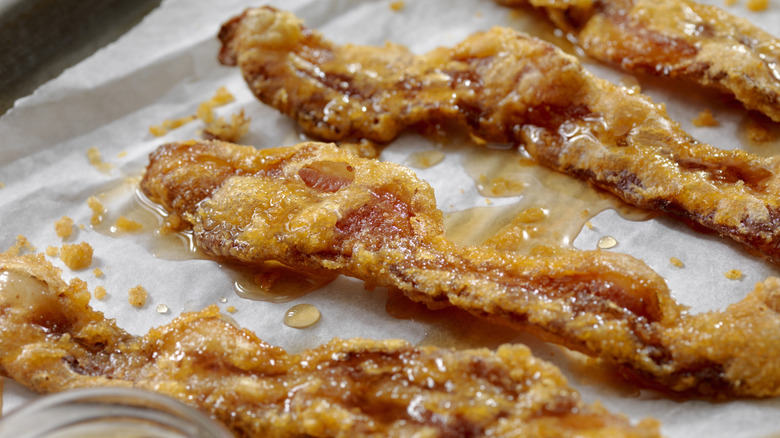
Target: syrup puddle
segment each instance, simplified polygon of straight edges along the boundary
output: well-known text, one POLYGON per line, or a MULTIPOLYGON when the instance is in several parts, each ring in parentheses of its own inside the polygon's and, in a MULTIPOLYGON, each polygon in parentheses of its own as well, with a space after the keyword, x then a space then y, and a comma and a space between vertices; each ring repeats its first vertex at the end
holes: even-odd
POLYGON ((480 194, 486 197, 503 197, 520 196, 519 201, 511 205, 496 207, 478 207, 445 214, 445 228, 449 238, 463 245, 487 245, 504 250, 528 253, 539 247, 569 247, 589 220, 604 210, 615 209, 625 220, 642 221, 656 217, 658 213, 640 209, 624 203, 612 195, 596 190, 584 182, 543 167, 522 153, 511 149, 500 150, 472 147, 465 151, 462 162, 467 174, 473 179, 480 194))

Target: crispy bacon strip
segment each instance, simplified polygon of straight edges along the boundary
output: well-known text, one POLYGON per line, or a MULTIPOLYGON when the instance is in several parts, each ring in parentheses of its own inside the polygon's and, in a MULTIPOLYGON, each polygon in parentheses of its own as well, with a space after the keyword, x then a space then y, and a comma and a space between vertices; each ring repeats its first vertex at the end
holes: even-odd
POLYGON ((590 57, 617 65, 626 70, 688 80, 709 87, 713 87, 731 94, 747 108, 760 112, 780 123, 780 40, 743 19, 732 15, 722 9, 688 0, 495 0, 500 4, 510 6, 530 5, 544 10, 556 26, 574 35, 582 48, 590 57))
POLYGON ((780 157, 761 158, 739 150, 723 151, 694 140, 669 118, 662 106, 654 105, 649 98, 595 77, 583 69, 577 61, 546 42, 501 27, 474 35, 453 48, 439 48, 419 57, 394 44, 384 47, 336 46, 305 26, 291 14, 268 8, 250 9, 224 25, 220 35, 223 45, 220 60, 239 65, 250 88, 264 102, 293 117, 309 135, 334 141, 361 138, 388 143, 405 128, 432 124, 459 123, 475 135, 489 141, 520 143, 542 164, 612 192, 628 203, 644 208, 661 210, 695 222, 757 249, 773 259, 780 259, 780 157))
POLYGON ((198 313, 187 313, 141 337, 130 336, 101 314, 91 309, 85 284, 77 280, 66 286, 55 269, 40 256, 0 257, 0 372, 37 391, 48 392, 95 386, 139 387, 163 393, 200 408, 228 426, 238 437, 361 436, 443 436, 572 437, 576 436, 659 437, 657 422, 648 419, 633 427, 626 418, 608 413, 600 406, 586 405, 554 366, 533 357, 525 346, 504 346, 493 352, 486 350, 457 351, 437 348, 416 348, 403 341, 337 340, 299 354, 290 354, 223 320, 214 305, 198 313))
POLYGON ((371 284, 399 288, 410 298, 434 308, 452 305, 489 320, 505 323, 611 363, 640 383, 669 390, 728 395, 780 396, 780 280, 773 279, 759 285, 747 298, 724 311, 691 316, 671 298, 663 280, 642 262, 622 253, 564 250, 527 257, 486 247, 461 247, 447 240, 431 187, 398 164, 360 158, 330 144, 306 143, 293 147, 262 150, 216 142, 188 142, 165 145, 152 154, 141 187, 146 196, 191 223, 196 244, 212 256, 249 264, 273 260, 301 270, 327 269, 363 280, 371 284))

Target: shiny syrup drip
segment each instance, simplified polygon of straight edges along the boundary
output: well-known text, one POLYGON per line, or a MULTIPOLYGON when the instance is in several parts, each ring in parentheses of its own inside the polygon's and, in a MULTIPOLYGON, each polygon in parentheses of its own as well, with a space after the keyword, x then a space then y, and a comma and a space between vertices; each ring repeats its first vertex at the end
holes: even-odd
POLYGON ((307 328, 317 323, 321 319, 321 314, 318 308, 310 304, 299 304, 290 308, 285 314, 283 320, 284 324, 290 327, 300 329, 307 328))
POLYGON ((614 237, 610 236, 604 236, 599 239, 597 243, 597 247, 600 249, 611 249, 617 246, 618 244, 617 240, 614 237))

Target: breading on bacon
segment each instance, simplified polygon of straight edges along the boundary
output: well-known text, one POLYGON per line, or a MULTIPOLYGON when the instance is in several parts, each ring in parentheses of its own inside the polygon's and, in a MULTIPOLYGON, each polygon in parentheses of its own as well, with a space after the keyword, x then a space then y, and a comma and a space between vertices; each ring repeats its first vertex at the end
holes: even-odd
POLYGON ((147 197, 190 223, 196 245, 214 257, 248 265, 273 260, 304 271, 325 269, 363 280, 369 284, 400 289, 411 299, 435 308, 453 305, 483 318, 515 327, 608 362, 639 383, 672 391, 725 395, 780 396, 780 281, 774 278, 758 285, 748 297, 723 311, 692 316, 671 298, 664 280, 642 262, 628 255, 603 251, 552 250, 528 256, 486 247, 461 247, 447 239, 431 187, 402 165, 358 157, 331 144, 305 143, 292 147, 260 150, 226 143, 193 141, 164 145, 152 154, 140 187, 147 197))
POLYGON ((721 150, 694 140, 658 106, 645 96, 596 77, 584 70, 577 60, 548 43, 502 27, 475 34, 453 48, 440 48, 419 56, 396 44, 383 47, 337 46, 325 40, 321 34, 305 27, 294 15, 267 7, 250 9, 224 25, 220 34, 223 45, 220 58, 223 63, 239 65, 250 88, 259 99, 293 118, 312 137, 334 141, 362 139, 388 143, 406 129, 459 123, 475 136, 490 142, 514 142, 522 145, 540 164, 582 179, 611 192, 632 205, 674 214, 755 248, 774 260, 780 259, 780 157, 761 158, 740 150, 721 150))
POLYGON ((556 26, 574 36, 586 54, 596 59, 617 65, 625 70, 682 79, 722 90, 732 95, 747 108, 760 112, 780 123, 780 40, 749 22, 714 6, 701 4, 690 0, 497 0, 500 5, 515 6, 529 4, 545 11, 556 26))
POLYGON ((587 405, 554 366, 535 358, 525 346, 500 346, 495 352, 483 349, 459 351, 429 347, 418 348, 398 340, 335 339, 319 347, 293 355, 261 341, 254 333, 237 327, 222 319, 216 306, 181 315, 167 325, 152 329, 144 336, 131 336, 89 306, 89 294, 83 281, 64 282, 55 268, 41 257, 0 255, 0 373, 40 393, 87 387, 138 387, 167 395, 200 409, 225 425, 238 437, 267 437, 406 436, 449 437, 453 436, 560 437, 590 436, 651 438, 659 436, 657 421, 647 419, 634 426, 622 416, 609 413, 598 405, 587 405))

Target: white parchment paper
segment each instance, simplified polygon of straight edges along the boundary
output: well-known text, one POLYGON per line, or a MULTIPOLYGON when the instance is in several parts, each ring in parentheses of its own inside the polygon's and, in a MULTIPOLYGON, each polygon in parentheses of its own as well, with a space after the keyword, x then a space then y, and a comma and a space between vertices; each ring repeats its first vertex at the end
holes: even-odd
MULTIPOLYGON (((91 303, 133 334, 144 334, 150 327, 166 323, 181 312, 214 304, 237 307, 232 317, 267 341, 293 351, 312 347, 335 337, 403 338, 416 343, 436 332, 441 321, 397 319, 386 314, 387 290, 366 291, 361 282, 343 277, 314 293, 284 304, 242 299, 235 294, 232 273, 209 260, 169 257, 146 237, 134 234, 110 235, 89 227, 91 212, 84 201, 98 194, 111 212, 130 211, 134 200, 132 179, 140 176, 150 152, 163 142, 195 138, 200 127, 196 121, 157 139, 147 129, 165 120, 193 114, 199 102, 209 99, 219 87, 226 86, 237 100, 217 111, 220 116, 243 110, 252 119, 250 131, 240 142, 261 147, 292 145, 301 140, 297 128, 284 116, 254 100, 236 69, 220 66, 215 59, 219 48, 215 36, 222 22, 255 4, 244 1, 168 0, 129 33, 20 101, 0 122, 0 249, 10 247, 18 234, 24 235, 40 250, 63 243, 54 230, 53 222, 66 214, 84 226, 67 242, 89 242, 96 250, 92 268, 78 272, 65 271, 65 277, 77 276, 108 290, 108 298, 91 303), (302 301, 316 305, 324 315, 319 323, 305 330, 292 329, 280 323, 287 308, 302 301), (143 285, 150 293, 149 303, 140 310, 127 304, 127 289, 143 285), (86 151, 95 146, 112 168, 104 172, 88 163, 86 151), (171 309, 164 315, 155 310, 159 303, 171 309), (91 269, 100 268, 106 275, 96 278, 91 269)), ((575 247, 593 249, 601 236, 612 235, 620 243, 614 249, 643 259, 666 278, 676 298, 698 311, 722 308, 746 295, 755 282, 779 273, 778 268, 750 255, 737 245, 713 235, 698 234, 675 220, 663 217, 641 222, 627 221, 609 209, 592 219, 593 228, 584 228, 575 241, 575 247), (741 280, 727 280, 722 273, 737 268, 744 272, 741 280), (684 269, 671 266, 670 256, 684 261, 684 269)), ((503 25, 551 37, 550 29, 536 14, 512 12, 486 0, 407 0, 401 11, 392 11, 389 0, 279 0, 266 2, 292 11, 335 42, 380 45, 391 40, 420 53, 441 45, 452 45, 475 31, 503 25)), ((599 400, 610 409, 636 419, 652 416, 663 422, 663 433, 672 437, 764 437, 780 435, 780 399, 715 402, 704 400, 676 400, 648 391, 634 391, 609 380, 594 378, 563 350, 511 331, 507 340, 528 343, 538 355, 559 365, 588 401, 599 400)), ((697 138, 722 148, 741 147, 740 126, 747 116, 739 106, 725 102, 718 94, 644 77, 637 79, 645 92, 666 105, 669 113, 697 138), (704 108, 713 110, 720 127, 694 128, 690 120, 704 108)), ((510 203, 512 199, 485 200, 460 165, 460 152, 444 149, 446 160, 428 169, 417 169, 418 175, 433 184, 441 208, 446 211, 510 203)), ((727 8, 777 35, 780 24, 780 5, 774 3, 763 13, 750 13, 742 2, 727 8)), ((385 150, 382 159, 404 162, 414 151, 432 148, 430 141, 412 135, 403 137, 385 150)), ((4 412, 36 396, 13 382, 5 381, 4 412)), ((589 61, 586 66, 596 74, 618 82, 628 75, 589 61)), ((761 153, 780 154, 778 143, 765 145, 761 153)))

